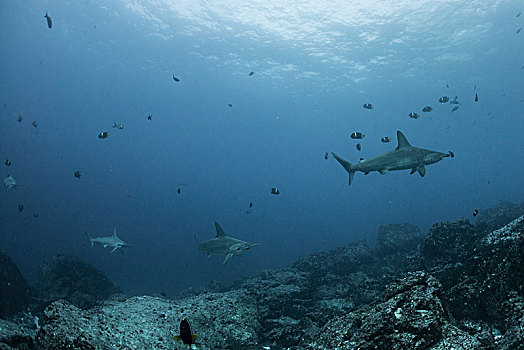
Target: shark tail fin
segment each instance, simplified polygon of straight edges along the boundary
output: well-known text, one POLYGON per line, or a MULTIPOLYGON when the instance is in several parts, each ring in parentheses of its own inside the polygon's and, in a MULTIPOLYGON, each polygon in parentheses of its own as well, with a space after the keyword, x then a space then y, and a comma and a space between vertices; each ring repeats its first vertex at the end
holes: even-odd
POLYGON ((201 244, 200 243, 195 233, 194 235, 193 233, 194 239, 197 245, 201 244))
POLYGON ((88 238, 89 239, 91 243, 91 247, 95 246, 94 245, 94 241, 92 237, 90 236, 88 232, 83 232, 88 238))
POLYGON ((348 185, 351 185, 355 171, 352 168, 352 164, 349 162, 341 158, 334 153, 332 152, 333 157, 341 164, 348 173, 349 174, 349 178, 348 185))

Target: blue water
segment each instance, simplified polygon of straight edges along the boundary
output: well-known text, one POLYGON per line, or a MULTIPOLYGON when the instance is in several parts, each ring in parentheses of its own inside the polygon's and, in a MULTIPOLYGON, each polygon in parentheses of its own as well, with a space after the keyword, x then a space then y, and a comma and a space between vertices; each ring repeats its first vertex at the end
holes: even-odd
POLYGON ((474 208, 487 208, 501 199, 520 202, 524 196, 523 163, 524 107, 524 32, 516 33, 524 24, 521 1, 342 1, 278 2, 256 1, 101 1, 63 2, 46 1, 2 2, 0 26, 0 159, 11 159, 11 167, 1 164, 2 178, 11 173, 20 185, 15 191, 0 190, 0 248, 8 253, 31 282, 36 278, 40 262, 54 254, 73 254, 101 269, 127 293, 177 293, 186 288, 204 286, 214 280, 225 282, 288 264, 308 254, 365 239, 372 247, 380 224, 410 222, 426 230, 435 222, 471 218, 474 208), (384 175, 357 173, 350 188, 346 171, 332 158, 324 160, 324 152, 335 152, 352 163, 396 148, 396 130, 401 130, 412 145, 444 152, 452 150, 456 156, 428 166, 425 178, 405 170, 384 175), (207 258, 198 251, 192 234, 203 240, 215 237, 214 221, 218 221, 230 236, 263 244, 222 266, 223 257, 207 258), (122 240, 132 245, 122 253, 90 245, 83 231, 95 236, 109 236, 115 226, 122 240), (460 109, 451 113, 453 105, 437 103, 440 96, 459 97, 460 109), (348 134, 363 131, 362 152, 358 152, 348 134), (53 21, 53 29, 47 29, 46 10, 53 21), (125 124, 123 131, 111 128, 113 122, 125 124), (376 106, 372 111, 361 108, 366 101, 376 106), (426 104, 435 108, 430 114, 420 111, 426 104), (101 131, 110 131, 108 139, 96 138, 101 131), (278 187, 281 195, 270 195, 269 187, 278 187), (381 136, 392 136, 390 144, 380 143, 381 136), (411 111, 422 115, 418 120, 407 117, 411 111), (78 169, 82 179, 72 176, 78 169), (182 80, 174 83, 172 73, 182 80))

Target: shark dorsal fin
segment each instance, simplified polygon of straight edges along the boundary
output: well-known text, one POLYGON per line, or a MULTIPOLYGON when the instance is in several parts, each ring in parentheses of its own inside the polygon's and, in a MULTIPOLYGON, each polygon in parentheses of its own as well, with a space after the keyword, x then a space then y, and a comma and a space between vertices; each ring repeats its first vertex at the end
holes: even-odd
POLYGON ((222 238, 226 236, 225 232, 224 231, 221 227, 217 222, 215 222, 216 232, 217 232, 216 237, 217 238, 222 238))
POLYGON ((114 228, 114 230, 113 237, 117 237, 116 228, 114 228))
POLYGON ((412 147, 402 132, 397 130, 397 133, 398 145, 396 149, 397 150, 399 149, 408 147, 412 147))

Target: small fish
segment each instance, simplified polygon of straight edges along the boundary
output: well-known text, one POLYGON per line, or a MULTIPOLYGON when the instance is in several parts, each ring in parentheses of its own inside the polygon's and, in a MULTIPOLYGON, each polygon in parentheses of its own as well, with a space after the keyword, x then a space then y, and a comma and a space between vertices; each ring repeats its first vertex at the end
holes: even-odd
POLYGON ((74 177, 80 179, 82 175, 81 175, 80 171, 75 171, 74 173, 74 177))
POLYGON ((147 117, 147 120, 152 120, 152 116, 150 113, 147 117))
POLYGON ((249 74, 249 76, 253 76, 254 74, 254 73, 252 70, 249 74))
POLYGON ((446 84, 446 87, 449 88, 449 86, 450 85, 446 84))
POLYGON ((180 194, 181 192, 181 188, 178 188, 177 190, 177 194, 180 194))
POLYGON ((440 98, 439 97, 439 102, 441 103, 445 103, 449 101, 449 97, 448 96, 444 96, 440 98))
POLYGON ((52 27, 52 20, 50 16, 48 16, 47 11, 44 17, 45 19, 46 17, 48 28, 51 29, 52 27))
POLYGON ((420 115, 414 112, 410 112, 412 113, 409 113, 409 117, 414 119, 418 119, 420 116, 420 115))
POLYGON ((6 166, 10 166, 11 165, 11 161, 9 159, 5 159, 4 163, 6 166))
POLYGON ((368 109, 374 109, 374 106, 372 104, 368 103, 364 103, 363 106, 363 108, 368 109))
POLYGON ((478 99, 478 95, 476 92, 474 101, 477 102, 478 102, 479 98, 478 99))
POLYGON ((253 207, 253 203, 251 201, 249 204, 249 208, 252 208, 253 207))
POLYGON ((34 128, 37 128, 37 123, 38 122, 34 121, 33 120, 32 125, 34 128))
POLYGON ((329 156, 328 152, 326 152, 324 158, 326 161, 329 157, 329 156))
POLYGON ((21 212, 24 210, 24 206, 21 204, 19 205, 18 206, 18 211, 21 212))
POLYGON ((359 143, 357 143, 356 148, 358 151, 361 151, 361 144, 359 143))
POLYGON ((173 337, 174 340, 181 341, 185 344, 189 345, 194 344, 198 344, 193 341, 198 338, 197 334, 192 334, 189 322, 186 318, 183 318, 180 324, 180 335, 177 335, 173 337))
POLYGON ((116 128, 118 129, 121 130, 124 128, 124 125, 120 124, 115 123, 117 122, 113 122, 113 126, 111 127, 116 128))
POLYGON ((272 187, 271 189, 270 187, 270 193, 274 195, 279 195, 280 193, 280 191, 276 188, 272 187))
POLYGON ((232 107, 233 105, 232 104, 228 104, 228 107, 232 107))
POLYGON ((100 134, 99 132, 98 138, 100 139, 104 139, 108 137, 109 136, 109 132, 101 132, 100 134))
POLYGON ((449 104, 459 104, 458 97, 459 96, 455 96, 453 100, 449 102, 451 103, 449 104))
POLYGON ((518 35, 522 30, 522 28, 519 28, 516 32, 518 35))
POLYGON ((421 110, 424 112, 430 112, 434 109, 430 106, 426 106, 421 110))
POLYGON ((23 119, 21 114, 19 114, 17 118, 18 123, 19 122, 22 122, 22 118, 23 119))
POLYGON ((473 213, 473 215, 474 217, 478 215, 479 211, 479 209, 475 209, 473 213))
POLYGON ((391 137, 387 136, 381 138, 381 142, 386 143, 390 142, 391 141, 391 137))
POLYGON ((174 81, 177 82, 178 82, 181 80, 173 74, 173 76, 172 76, 174 81))
POLYGON ((519 13, 518 12, 516 16, 517 18, 520 17, 521 13, 522 12, 520 12, 519 13))
POLYGON ((365 159, 361 157, 359 160, 361 162, 365 159))
POLYGON ((362 139, 366 136, 360 132, 353 132, 350 136, 351 139, 362 139))
POLYGON ((452 112, 453 112, 459 109, 459 106, 454 106, 451 111, 452 112))

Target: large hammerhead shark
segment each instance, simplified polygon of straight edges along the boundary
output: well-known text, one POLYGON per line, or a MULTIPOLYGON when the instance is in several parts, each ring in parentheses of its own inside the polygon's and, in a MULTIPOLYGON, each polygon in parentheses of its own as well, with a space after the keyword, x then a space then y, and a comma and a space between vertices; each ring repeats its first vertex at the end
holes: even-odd
POLYGON ((398 145, 396 149, 376 156, 368 159, 363 160, 357 164, 352 164, 341 158, 334 153, 331 153, 334 157, 344 168, 349 174, 349 184, 350 186, 355 172, 358 171, 364 172, 366 176, 370 172, 377 171, 381 174, 385 174, 389 171, 411 169, 411 174, 418 172, 422 178, 426 172, 425 165, 433 164, 440 161, 445 157, 454 157, 453 152, 444 153, 411 146, 402 132, 397 131, 398 145))

